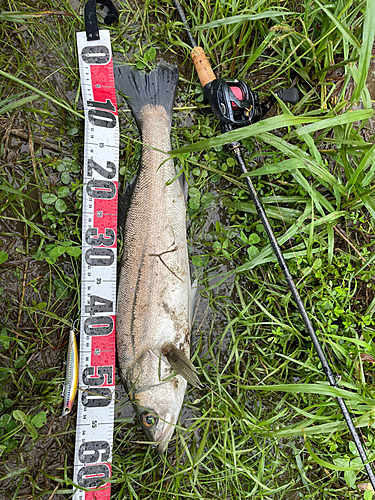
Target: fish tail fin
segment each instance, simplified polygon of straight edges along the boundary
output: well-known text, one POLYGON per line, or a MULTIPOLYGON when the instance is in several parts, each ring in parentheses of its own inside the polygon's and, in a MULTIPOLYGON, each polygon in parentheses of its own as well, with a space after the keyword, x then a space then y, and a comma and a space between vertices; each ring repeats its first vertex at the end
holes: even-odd
POLYGON ((178 72, 177 67, 164 64, 158 64, 157 68, 149 73, 137 71, 126 65, 115 67, 115 80, 117 90, 125 96, 129 106, 136 121, 138 127, 142 132, 142 108, 147 105, 162 106, 166 111, 171 123, 173 106, 177 89, 178 79, 178 72))

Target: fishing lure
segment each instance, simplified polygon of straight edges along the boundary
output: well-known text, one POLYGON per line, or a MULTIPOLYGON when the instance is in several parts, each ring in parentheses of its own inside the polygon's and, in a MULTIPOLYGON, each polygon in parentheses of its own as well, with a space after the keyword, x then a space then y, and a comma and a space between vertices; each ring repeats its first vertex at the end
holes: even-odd
POLYGON ((69 342, 67 360, 66 373, 66 377, 63 390, 64 402, 62 414, 60 418, 67 416, 70 412, 72 408, 77 390, 78 384, 78 352, 75 331, 74 325, 72 325, 69 336, 69 342))

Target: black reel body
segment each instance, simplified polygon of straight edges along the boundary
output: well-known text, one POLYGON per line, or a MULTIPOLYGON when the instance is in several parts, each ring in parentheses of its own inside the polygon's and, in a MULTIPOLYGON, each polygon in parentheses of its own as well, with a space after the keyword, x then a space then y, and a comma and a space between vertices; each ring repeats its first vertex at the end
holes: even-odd
MULTIPOLYGON (((253 92, 244 81, 240 80, 215 79, 205 85, 204 90, 204 102, 209 104, 213 112, 226 127, 224 128, 239 128, 256 122, 262 119, 276 101, 274 96, 270 97, 260 105, 257 92, 253 92)), ((288 89, 279 89, 275 94, 283 101, 295 104, 298 100, 298 91, 295 87, 288 89)))
POLYGON ((245 82, 240 80, 233 80, 215 79, 204 86, 204 99, 206 103, 209 103, 212 110, 222 123, 230 124, 234 127, 240 127, 248 125, 253 121, 259 102, 257 93, 251 91, 245 82))

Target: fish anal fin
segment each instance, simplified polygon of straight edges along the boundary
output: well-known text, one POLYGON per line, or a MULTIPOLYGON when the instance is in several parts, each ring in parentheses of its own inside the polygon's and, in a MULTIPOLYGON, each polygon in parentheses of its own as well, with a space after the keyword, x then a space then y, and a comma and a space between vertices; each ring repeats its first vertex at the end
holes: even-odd
POLYGON ((188 383, 197 388, 202 387, 198 377, 195 367, 188 357, 179 349, 170 344, 167 344, 162 349, 162 353, 167 359, 173 370, 183 377, 188 383))

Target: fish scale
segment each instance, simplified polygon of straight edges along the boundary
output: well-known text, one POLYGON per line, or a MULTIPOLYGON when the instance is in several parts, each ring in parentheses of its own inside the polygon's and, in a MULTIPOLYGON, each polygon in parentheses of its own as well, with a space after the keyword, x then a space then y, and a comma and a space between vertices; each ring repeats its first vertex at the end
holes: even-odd
MULTIPOLYGON (((179 182, 166 183, 174 178, 176 173, 173 161, 167 160, 168 156, 151 148, 156 147, 168 151, 170 147, 168 123, 159 128, 145 127, 142 135, 144 144, 150 144, 143 149, 141 170, 126 222, 124 244, 124 258, 121 270, 118 305, 119 316, 117 342, 124 346, 125 356, 129 359, 136 359, 148 347, 160 346, 166 342, 183 343, 188 330, 188 300, 190 283, 186 236, 185 200, 179 182), (176 332, 174 327, 177 317, 181 325, 180 331, 176 332), (151 339, 149 333, 150 329, 155 332, 151 339), (149 309, 153 314, 146 314, 149 309)), ((149 109, 149 119, 158 117, 162 118, 160 110, 149 109)), ((183 346, 185 350, 189 347, 183 346)))

